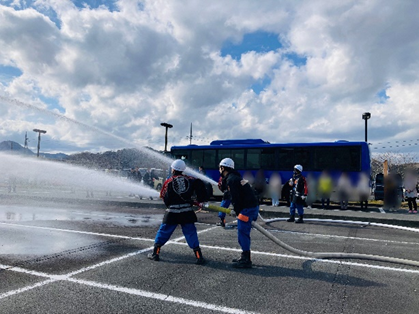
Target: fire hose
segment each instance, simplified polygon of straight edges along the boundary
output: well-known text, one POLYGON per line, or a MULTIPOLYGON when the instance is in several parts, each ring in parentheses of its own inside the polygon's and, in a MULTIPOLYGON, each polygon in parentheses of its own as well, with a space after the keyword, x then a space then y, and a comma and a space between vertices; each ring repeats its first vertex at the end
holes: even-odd
MULTIPOLYGON (((355 253, 320 252, 313 252, 301 250, 295 248, 287 244, 274 236, 268 231, 260 225, 254 221, 252 221, 252 226, 260 232, 269 239, 284 249, 293 253, 297 255, 319 259, 358 259, 400 264, 419 267, 419 261, 390 257, 375 255, 355 253)), ((200 203, 195 205, 206 210, 217 212, 223 212, 227 214, 231 214, 231 209, 222 207, 213 204, 205 203, 200 203)))

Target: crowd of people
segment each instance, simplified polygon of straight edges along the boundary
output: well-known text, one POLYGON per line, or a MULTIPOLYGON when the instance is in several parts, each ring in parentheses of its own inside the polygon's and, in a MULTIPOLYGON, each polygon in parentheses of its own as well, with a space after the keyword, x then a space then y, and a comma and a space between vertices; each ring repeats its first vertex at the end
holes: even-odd
POLYGON ((144 172, 141 171, 140 168, 136 167, 137 168, 131 168, 127 176, 129 180, 138 182, 142 182, 143 184, 152 188, 156 188, 154 186, 154 180, 158 179, 158 177, 155 173, 154 170, 149 168, 144 172))

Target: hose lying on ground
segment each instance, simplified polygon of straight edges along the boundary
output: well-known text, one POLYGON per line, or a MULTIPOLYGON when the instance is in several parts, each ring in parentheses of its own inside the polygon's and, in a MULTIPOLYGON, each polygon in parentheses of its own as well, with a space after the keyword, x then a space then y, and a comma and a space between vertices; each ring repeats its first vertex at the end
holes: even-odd
MULTIPOLYGON (((336 253, 324 252, 326 253, 305 251, 294 248, 280 240, 274 236, 260 225, 253 220, 252 226, 268 238, 281 247, 297 255, 309 257, 319 259, 358 259, 371 260, 383 262, 394 263, 406 265, 419 267, 419 261, 410 260, 397 258, 382 256, 365 254, 353 253, 336 253)), ((213 204, 206 203, 202 203, 196 206, 212 211, 219 212, 223 212, 228 214, 232 213, 230 209, 217 206, 213 204)))

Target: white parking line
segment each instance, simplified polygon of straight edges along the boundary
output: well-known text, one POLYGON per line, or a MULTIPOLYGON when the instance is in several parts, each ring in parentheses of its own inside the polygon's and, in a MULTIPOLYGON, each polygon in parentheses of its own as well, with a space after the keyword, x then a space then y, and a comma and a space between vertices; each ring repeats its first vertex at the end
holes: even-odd
POLYGON ((0 299, 1 299, 28 291, 45 285, 49 284, 58 280, 59 279, 49 279, 35 284, 7 292, 0 295, 0 299))
MULTIPOLYGON (((253 255, 265 255, 288 258, 307 260, 313 260, 325 263, 341 263, 347 265, 366 267, 400 272, 417 273, 419 274, 419 270, 413 270, 400 268, 380 266, 370 264, 346 262, 342 261, 309 258, 305 257, 282 254, 270 253, 255 251, 251 250, 253 255)), ((143 241, 154 242, 154 239, 135 237, 122 236, 102 233, 96 233, 84 231, 80 231, 45 227, 23 225, 4 223, 0 223, 1 224, 19 227, 43 229, 56 231, 76 233, 80 234, 93 235, 126 239, 143 241)), ((108 264, 152 250, 153 246, 148 248, 124 255, 116 258, 83 268, 67 275, 67 276, 71 276, 108 264)), ((202 245, 201 243, 200 247, 214 249, 233 251, 242 252, 238 249, 207 245, 202 245)), ((182 236, 169 241, 165 244, 187 245, 187 243, 179 243, 185 238, 182 236)), ((215 226, 213 227, 198 231, 199 234, 211 231, 220 227, 215 226)), ((0 267, 1 268, 13 271, 14 269, 7 267, 0 267)))
MULTIPOLYGON (((153 246, 148 248, 144 249, 96 264, 91 266, 85 267, 65 275, 50 275, 34 271, 26 270, 19 267, 9 268, 12 266, 4 265, 0 265, 1 268, 6 269, 10 268, 10 270, 43 277, 50 277, 50 279, 28 286, 4 293, 0 295, 0 299, 18 294, 61 280, 90 286, 98 288, 111 290, 139 296, 168 302, 177 303, 194 307, 206 309, 226 313, 239 313, 252 314, 257 312, 251 312, 240 309, 231 308, 199 301, 190 300, 157 293, 150 292, 142 290, 110 285, 96 282, 72 278, 71 276, 106 265, 152 250, 153 246)), ((177 243, 185 238, 183 237, 179 237, 167 243, 177 243)), ((213 227, 197 232, 200 233, 207 232, 217 228, 218 227, 213 227)), ((58 229, 58 231, 69 231, 67 230, 62 230, 58 229)))
POLYGON ((348 239, 364 241, 380 242, 387 243, 402 244, 415 245, 419 245, 419 243, 417 242, 398 241, 390 240, 375 239, 371 238, 352 237, 346 236, 332 235, 313 233, 308 233, 293 231, 288 231, 273 229, 269 229, 270 232, 275 233, 279 233, 303 235, 312 237, 313 236, 323 237, 330 238, 337 238, 348 239))
MULTIPOLYGON (((113 291, 116 291, 138 296, 196 307, 226 313, 253 313, 239 309, 231 308, 203 302, 186 299, 172 296, 119 286, 110 285, 97 282, 71 278, 71 277, 84 272, 117 262, 130 257, 150 251, 153 247, 152 246, 147 248, 115 258, 92 265, 64 275, 51 275, 16 267, 9 270, 37 276, 50 278, 49 279, 35 284, 4 293, 0 295, 0 299, 15 295, 30 290, 61 280, 113 291)), ((368 264, 331 260, 322 260, 290 255, 253 251, 251 252, 255 255, 262 255, 282 258, 304 260, 310 260, 322 263, 338 264, 389 271, 408 273, 419 274, 419 270, 397 268, 368 264)), ((64 232, 70 232, 89 235, 93 235, 128 239, 145 241, 149 242, 155 239, 139 238, 115 235, 71 230, 32 226, 3 223, 1 224, 27 228, 34 228, 64 232)), ((229 251, 235 251, 240 252, 240 249, 207 245, 201 245, 202 248, 229 251)), ((186 245, 188 244, 179 242, 185 237, 179 237, 166 244, 186 245)), ((199 231, 198 233, 208 232, 220 228, 218 227, 212 227, 199 231)), ((0 265, 3 268, 8 268, 7 265, 0 265)))
POLYGON ((169 295, 162 294, 158 293, 150 292, 143 290, 111 285, 90 281, 78 279, 69 278, 68 281, 76 283, 90 286, 103 289, 107 289, 112 291, 116 291, 139 296, 163 301, 168 302, 177 303, 194 307, 212 310, 221 312, 226 313, 242 313, 249 314, 257 312, 251 312, 240 309, 231 308, 218 305, 176 297, 169 295))
POLYGON ((155 241, 153 240, 148 238, 134 237, 125 236, 113 234, 99 233, 94 232, 82 231, 67 229, 56 228, 48 227, 35 226, 16 224, 18 223, 8 223, 0 222, 1 225, 6 225, 14 227, 19 227, 37 229, 53 231, 72 233, 79 234, 92 235, 99 236, 116 238, 132 240, 151 241, 155 241))

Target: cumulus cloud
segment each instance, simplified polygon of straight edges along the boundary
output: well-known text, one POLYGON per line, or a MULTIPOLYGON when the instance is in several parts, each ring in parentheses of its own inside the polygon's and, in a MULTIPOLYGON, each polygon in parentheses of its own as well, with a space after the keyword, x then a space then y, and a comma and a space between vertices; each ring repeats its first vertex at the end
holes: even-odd
POLYGON ((403 5, 390 1, 375 0, 363 2, 348 0, 337 2, 320 0, 280 1, 212 1, 203 5, 202 1, 119 0, 110 4, 85 1, 83 5, 77 7, 72 1, 38 0, 33 2, 17 1, 0 3, 0 73, 5 66, 17 68, 23 74, 10 78, 0 74, 0 95, 62 114, 74 120, 106 131, 127 140, 123 143, 91 129, 46 116, 29 108, 24 110, 8 101, 0 101, 0 108, 3 118, 0 129, 3 139, 22 142, 23 131, 41 123, 51 140, 50 151, 100 150, 127 147, 127 143, 163 149, 165 134, 160 122, 169 122, 175 126, 169 132, 169 145, 188 144, 189 127, 192 122, 196 144, 205 144, 214 139, 237 138, 261 138, 274 142, 350 140, 363 140, 364 122, 361 118, 362 112, 371 111, 369 141, 412 139, 418 134, 418 79, 419 61, 417 54, 419 43, 417 12, 419 5, 416 1, 404 1, 403 5), (220 51, 226 41, 240 47, 245 34, 264 31, 277 36, 280 48, 267 51, 243 51, 238 59, 220 51), (298 55, 306 61, 302 64, 297 64, 289 55, 298 55), (252 86, 263 83, 261 90, 253 90, 252 86), (380 99, 379 93, 385 93, 387 99, 380 99))

